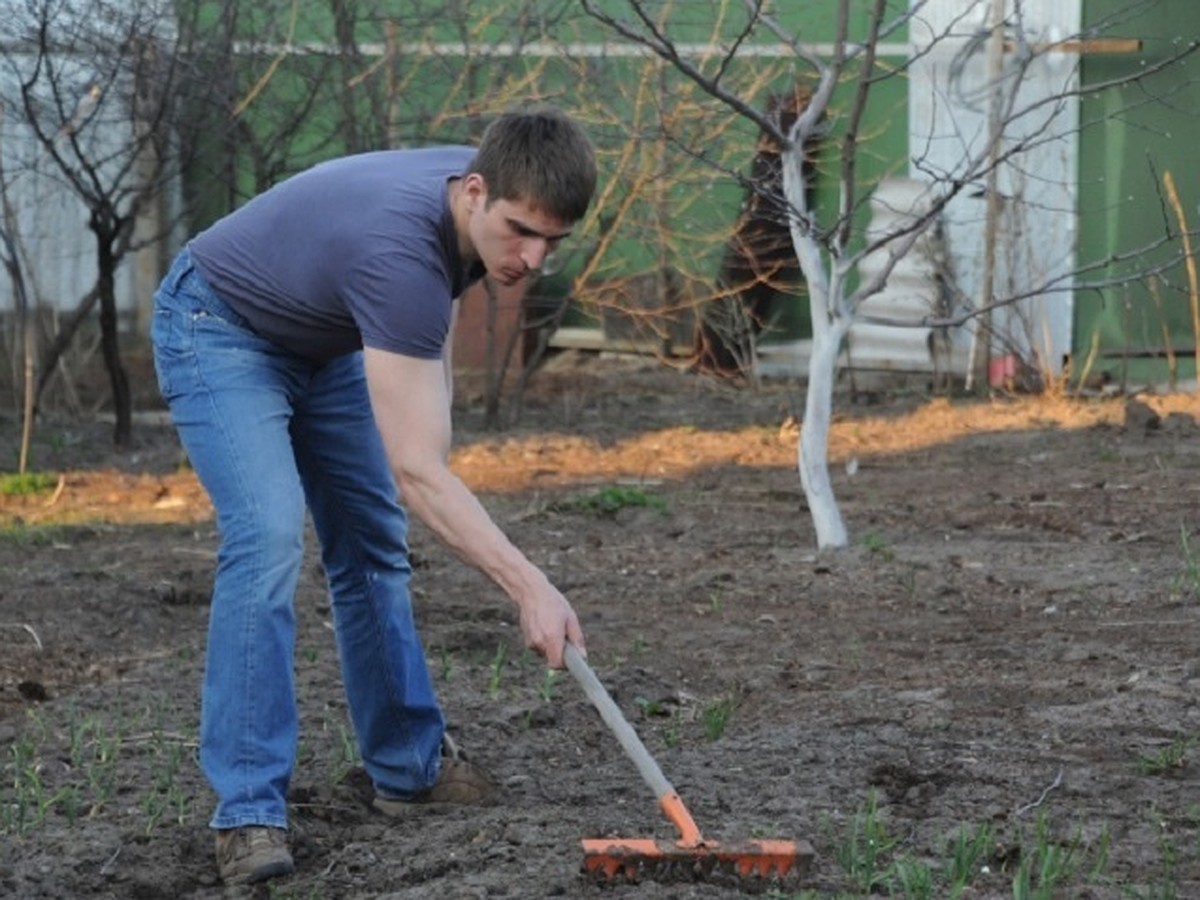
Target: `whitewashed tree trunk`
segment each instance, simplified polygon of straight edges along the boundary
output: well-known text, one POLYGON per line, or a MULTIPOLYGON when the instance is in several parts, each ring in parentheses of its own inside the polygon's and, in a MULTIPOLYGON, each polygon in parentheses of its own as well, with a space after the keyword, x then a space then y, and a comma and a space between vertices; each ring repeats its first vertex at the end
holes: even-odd
POLYGON ((851 323, 849 317, 828 314, 827 310, 819 308, 813 296, 812 316, 814 329, 804 416, 798 444, 798 467, 820 549, 845 548, 848 544, 848 535, 832 488, 827 457, 828 440, 832 414, 834 381, 840 348, 851 323))
POLYGON ((840 348, 852 323, 851 311, 846 307, 844 281, 834 266, 826 267, 821 248, 808 227, 808 214, 803 163, 807 123, 802 119, 792 131, 790 147, 783 153, 783 183, 789 211, 789 228, 799 264, 807 283, 813 334, 804 415, 798 443, 798 469, 820 550, 842 548, 848 545, 848 534, 833 491, 828 465, 827 450, 832 414, 834 386, 840 348))

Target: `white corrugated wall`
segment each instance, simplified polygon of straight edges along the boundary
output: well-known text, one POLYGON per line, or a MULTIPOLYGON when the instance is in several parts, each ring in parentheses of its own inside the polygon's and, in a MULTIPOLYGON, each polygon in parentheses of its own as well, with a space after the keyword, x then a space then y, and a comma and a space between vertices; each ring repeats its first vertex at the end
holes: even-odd
MULTIPOLYGON (((1048 283, 1056 289, 995 312, 993 357, 1015 351, 1042 371, 1058 372, 1071 343, 1073 269, 1075 264, 1079 111, 1076 98, 1065 96, 1078 87, 1078 55, 1066 52, 1043 52, 1017 81, 1017 55, 1011 49, 1002 56, 1002 88, 1017 91, 1016 108, 1025 110, 1045 100, 1044 105, 1006 125, 1005 151, 1019 141, 1029 140, 1033 146, 996 170, 994 297, 1022 295, 1048 283)), ((989 114, 994 95, 988 33, 994 11, 994 0, 910 0, 915 16, 910 33, 915 58, 910 71, 910 176, 927 180, 936 172, 952 177, 963 171, 966 160, 984 152, 989 132, 989 114)), ((947 247, 959 288, 977 305, 985 301, 987 260, 988 181, 979 178, 948 206, 945 221, 947 247)), ((1082 0, 1006 0, 1003 7, 1010 37, 1019 31, 1029 43, 1052 43, 1080 33, 1082 0)))

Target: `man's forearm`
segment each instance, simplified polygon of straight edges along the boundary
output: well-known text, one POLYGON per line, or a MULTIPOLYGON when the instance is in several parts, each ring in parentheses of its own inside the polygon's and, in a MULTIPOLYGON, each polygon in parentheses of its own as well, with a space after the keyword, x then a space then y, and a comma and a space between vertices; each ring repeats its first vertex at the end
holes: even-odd
POLYGON ((547 580, 544 574, 510 542, 479 501, 463 482, 447 469, 422 477, 410 476, 399 479, 404 503, 439 539, 461 559, 487 575, 518 604, 543 588, 547 580))

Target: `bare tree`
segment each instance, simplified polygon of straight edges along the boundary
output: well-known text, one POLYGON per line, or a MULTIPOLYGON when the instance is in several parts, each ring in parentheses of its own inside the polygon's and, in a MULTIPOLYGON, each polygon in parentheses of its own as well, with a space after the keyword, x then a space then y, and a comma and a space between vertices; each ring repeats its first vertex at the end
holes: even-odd
MULTIPOLYGON (((753 350, 747 336, 760 330, 764 317, 744 299, 757 288, 795 290, 773 256, 772 238, 760 227, 768 220, 782 221, 771 201, 753 187, 747 173, 761 168, 766 178, 778 173, 778 154, 768 150, 757 160, 753 148, 774 145, 774 133, 758 135, 753 121, 714 114, 704 89, 664 60, 632 58, 615 52, 611 57, 589 60, 578 108, 604 140, 606 175, 596 204, 597 218, 606 224, 580 280, 579 303, 603 321, 607 333, 648 346, 658 345, 662 354, 691 353, 700 368, 744 371, 753 350)), ((780 60, 760 59, 757 64, 719 75, 748 102, 767 110, 781 107, 779 88, 786 66, 780 60)), ((720 17, 692 16, 685 19, 694 32, 715 42, 723 26, 720 17)), ((659 3, 653 13, 663 19, 680 20, 679 9, 659 3)), ((699 60, 703 70, 716 72, 721 58, 712 55, 699 60)))
MULTIPOLYGON (((347 107, 340 93, 349 60, 331 49, 299 55, 292 52, 298 33, 312 33, 319 25, 297 16, 301 9, 312 16, 311 6, 278 0, 258 4, 253 22, 237 0, 207 5, 166 0, 37 0, 10 3, 15 36, 0 46, 0 106, 7 114, 7 159, 0 160, 0 187, 7 196, 32 183, 34 195, 72 198, 95 244, 95 281, 57 326, 41 356, 35 393, 39 398, 97 307, 102 356, 109 379, 115 419, 114 440, 121 445, 131 437, 132 397, 122 357, 118 294, 131 286, 117 276, 135 256, 150 256, 137 301, 146 300, 171 251, 192 231, 273 183, 320 158, 363 147, 372 135, 345 123, 374 120, 347 107), (260 23, 266 19, 278 33, 264 33, 260 23)), ((28 265, 34 303, 58 309, 75 298, 49 296, 40 286, 48 274, 28 265)), ((53 240, 48 234, 20 234, 19 215, 8 217, 17 246, 53 240)), ((57 237, 68 243, 76 222, 59 216, 57 237)))
MULTIPOLYGON (((1029 212, 1061 201, 1046 199, 1049 179, 1039 178, 1036 155, 1081 127, 1067 114, 1072 102, 1083 95, 1138 84, 1152 74, 1175 66, 1196 50, 1196 42, 1173 45, 1127 75, 1085 88, 1075 76, 1077 52, 1103 36, 1049 31, 1026 15, 1022 0, 973 0, 955 5, 950 16, 931 16, 950 7, 919 0, 901 6, 884 0, 833 3, 834 39, 823 46, 809 41, 770 13, 766 0, 715 0, 707 15, 726 24, 720 39, 699 62, 679 32, 701 13, 690 4, 691 17, 667 17, 659 0, 625 0, 617 4, 580 0, 587 13, 624 39, 647 49, 691 79, 720 107, 754 122, 782 146, 782 198, 794 249, 808 288, 813 335, 803 424, 798 445, 799 471, 821 549, 844 547, 849 539, 828 474, 827 447, 836 370, 845 340, 868 300, 882 291, 899 262, 964 199, 979 196, 988 204, 984 274, 978 295, 959 297, 958 313, 916 322, 872 315, 879 324, 949 326, 1061 292, 1098 284, 1112 259, 1063 266, 1024 259, 1026 278, 997 279, 997 229, 1003 204, 1029 212), (870 101, 883 85, 929 61, 948 81, 932 80, 929 101, 943 114, 956 98, 981 121, 948 118, 921 143, 910 139, 911 172, 926 185, 918 201, 884 231, 865 229, 863 210, 869 195, 860 178, 864 149, 864 123, 870 101), (811 89, 810 103, 788 128, 732 87, 726 75, 767 44, 789 48, 800 77, 811 89), (835 151, 824 157, 835 172, 840 199, 832 216, 823 217, 806 192, 806 157, 818 144, 835 151), (915 53, 883 65, 878 50, 905 28, 914 36, 915 53), (1057 74, 1049 91, 1027 89, 1040 67, 1057 74), (870 257, 874 264, 862 275, 859 264, 870 257), (990 65, 978 75, 985 55, 990 65)), ((1132 259, 1147 248, 1130 249, 1132 259)))
POLYGON ((76 0, 39 0, 6 8, 15 37, 0 50, 3 95, 0 101, 8 113, 7 124, 23 139, 9 143, 13 156, 5 162, 5 178, 42 180, 62 186, 80 202, 95 245, 96 281, 59 331, 44 358, 38 383, 40 392, 82 322, 98 305, 101 349, 112 392, 116 420, 114 439, 119 444, 127 442, 131 427, 131 387, 120 355, 116 277, 121 260, 141 243, 159 241, 168 216, 166 190, 178 171, 178 149, 171 127, 180 74, 176 23, 170 5, 161 0, 81 3, 76 0), (159 222, 146 233, 146 221, 159 222))

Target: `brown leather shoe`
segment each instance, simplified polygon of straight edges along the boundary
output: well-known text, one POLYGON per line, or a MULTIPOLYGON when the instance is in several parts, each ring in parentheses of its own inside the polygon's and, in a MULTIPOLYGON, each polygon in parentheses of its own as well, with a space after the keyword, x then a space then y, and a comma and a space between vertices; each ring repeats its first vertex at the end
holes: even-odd
POLYGON ((294 870, 294 863, 287 846, 285 829, 263 826, 245 826, 238 828, 217 831, 215 835, 216 857, 220 875, 225 884, 234 885, 256 883, 270 878, 291 874, 294 870))
POLYGON ((390 798, 376 794, 373 803, 375 809, 388 816, 394 817, 403 816, 414 805, 444 804, 461 805, 477 805, 483 803, 495 790, 494 784, 481 769, 463 758, 456 744, 449 736, 444 735, 441 766, 437 780, 428 789, 411 798, 390 798))

